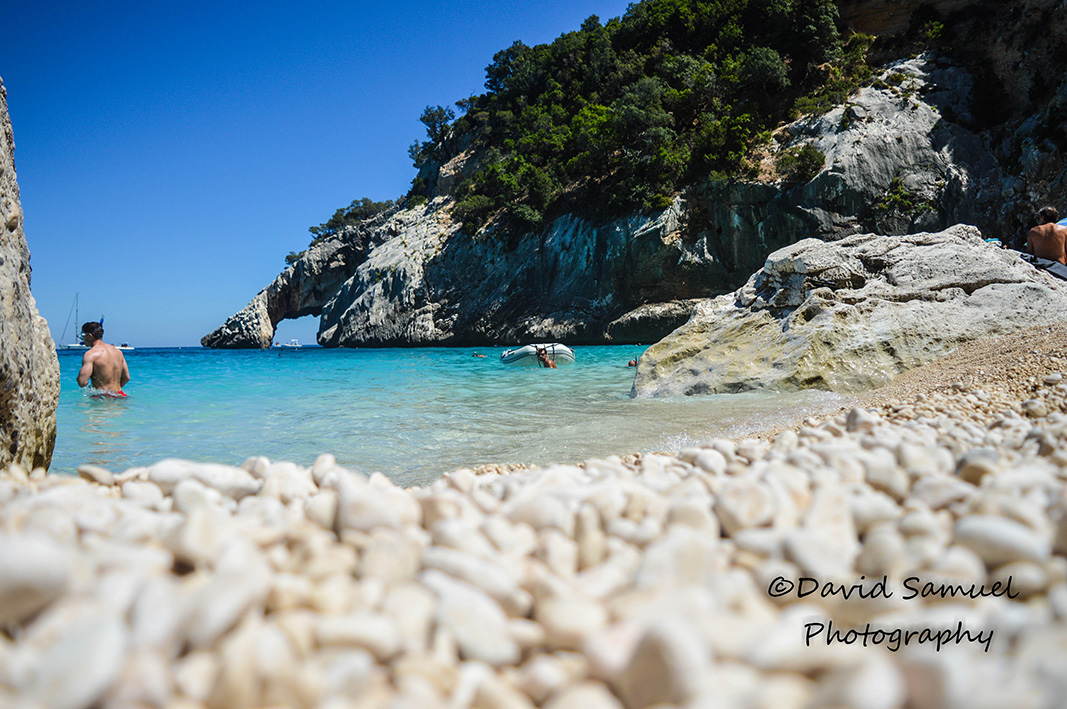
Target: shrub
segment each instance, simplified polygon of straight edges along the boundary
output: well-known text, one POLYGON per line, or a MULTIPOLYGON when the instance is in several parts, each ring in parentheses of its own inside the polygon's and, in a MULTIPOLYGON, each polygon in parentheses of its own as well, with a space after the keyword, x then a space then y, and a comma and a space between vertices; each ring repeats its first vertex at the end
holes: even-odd
POLYGON ((900 177, 896 176, 892 179, 890 184, 880 200, 875 206, 876 214, 883 215, 896 214, 911 218, 923 212, 933 210, 934 206, 928 201, 923 199, 918 193, 908 190, 900 177))
POLYGON ((478 232, 487 222, 490 214, 494 209, 494 202, 490 197, 480 194, 473 194, 457 202, 452 208, 452 218, 463 223, 463 228, 471 234, 478 232))
POLYGON ((811 144, 807 143, 802 146, 789 148, 781 153, 776 159, 775 164, 777 170, 786 184, 796 184, 809 181, 816 176, 825 164, 825 155, 811 144))
POLYGON ((520 234, 536 230, 540 227, 543 221, 543 215, 537 210, 525 204, 518 204, 507 210, 507 225, 509 229, 520 234))
POLYGON ((936 20, 932 20, 925 23, 920 29, 920 36, 923 41, 931 45, 936 44, 941 38, 944 31, 944 24, 936 20))
POLYGON ((743 57, 739 70, 739 78, 746 85, 761 92, 767 99, 772 93, 780 91, 790 85, 786 66, 778 52, 768 47, 755 47, 743 57))
POLYGON ((313 237, 311 244, 313 245, 330 236, 336 234, 338 230, 346 226, 350 226, 371 218, 395 206, 394 201, 389 200, 378 202, 365 197, 354 201, 348 207, 337 209, 332 217, 326 222, 317 226, 310 227, 309 230, 313 237))

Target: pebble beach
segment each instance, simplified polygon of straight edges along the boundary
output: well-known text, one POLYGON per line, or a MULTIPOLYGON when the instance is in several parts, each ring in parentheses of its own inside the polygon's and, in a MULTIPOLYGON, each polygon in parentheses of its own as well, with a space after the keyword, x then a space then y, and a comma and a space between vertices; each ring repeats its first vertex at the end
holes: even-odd
POLYGON ((1067 358, 1061 355, 1067 327, 1060 325, 973 344, 855 400, 838 414, 745 440, 719 440, 672 455, 622 454, 570 466, 456 469, 427 486, 399 488, 383 475, 347 472, 327 453, 306 466, 254 456, 238 467, 171 459, 120 472, 84 465, 76 478, 11 467, 0 474, 0 705, 24 708, 464 707, 573 709, 864 707, 1056 707, 1067 691, 1067 358))

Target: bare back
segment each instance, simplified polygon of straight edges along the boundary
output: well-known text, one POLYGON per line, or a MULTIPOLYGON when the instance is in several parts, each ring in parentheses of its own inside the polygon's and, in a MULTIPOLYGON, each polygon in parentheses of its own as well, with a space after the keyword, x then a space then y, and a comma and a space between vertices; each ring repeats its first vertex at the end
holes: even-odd
POLYGON ((1067 264, 1067 252, 1065 252, 1065 243, 1067 243, 1067 228, 1054 223, 1046 223, 1031 229, 1027 238, 1027 252, 1041 258, 1057 261, 1062 264, 1067 264))
POLYGON ((99 390, 117 392, 129 381, 129 372, 123 353, 115 347, 98 340, 83 356, 82 367, 78 375, 78 386, 84 386, 91 381, 94 388, 99 390))

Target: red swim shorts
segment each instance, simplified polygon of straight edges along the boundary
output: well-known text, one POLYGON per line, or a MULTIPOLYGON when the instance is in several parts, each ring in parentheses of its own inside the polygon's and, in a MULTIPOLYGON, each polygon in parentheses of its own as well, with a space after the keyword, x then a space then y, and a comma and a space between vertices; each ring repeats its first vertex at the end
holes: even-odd
POLYGON ((127 398, 127 395, 121 390, 116 391, 100 391, 91 395, 92 398, 127 398))

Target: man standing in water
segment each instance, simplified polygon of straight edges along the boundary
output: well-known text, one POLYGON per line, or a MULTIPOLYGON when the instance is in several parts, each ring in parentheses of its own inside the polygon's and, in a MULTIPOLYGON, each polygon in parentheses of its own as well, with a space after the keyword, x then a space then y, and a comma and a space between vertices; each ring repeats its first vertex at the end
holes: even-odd
POLYGON ((93 387, 98 392, 93 396, 105 396, 119 398, 127 397, 121 388, 130 381, 129 371, 123 353, 115 347, 103 342, 103 326, 97 322, 87 322, 82 327, 82 341, 89 348, 83 356, 82 365, 77 377, 78 387, 84 387, 91 382, 93 387))

